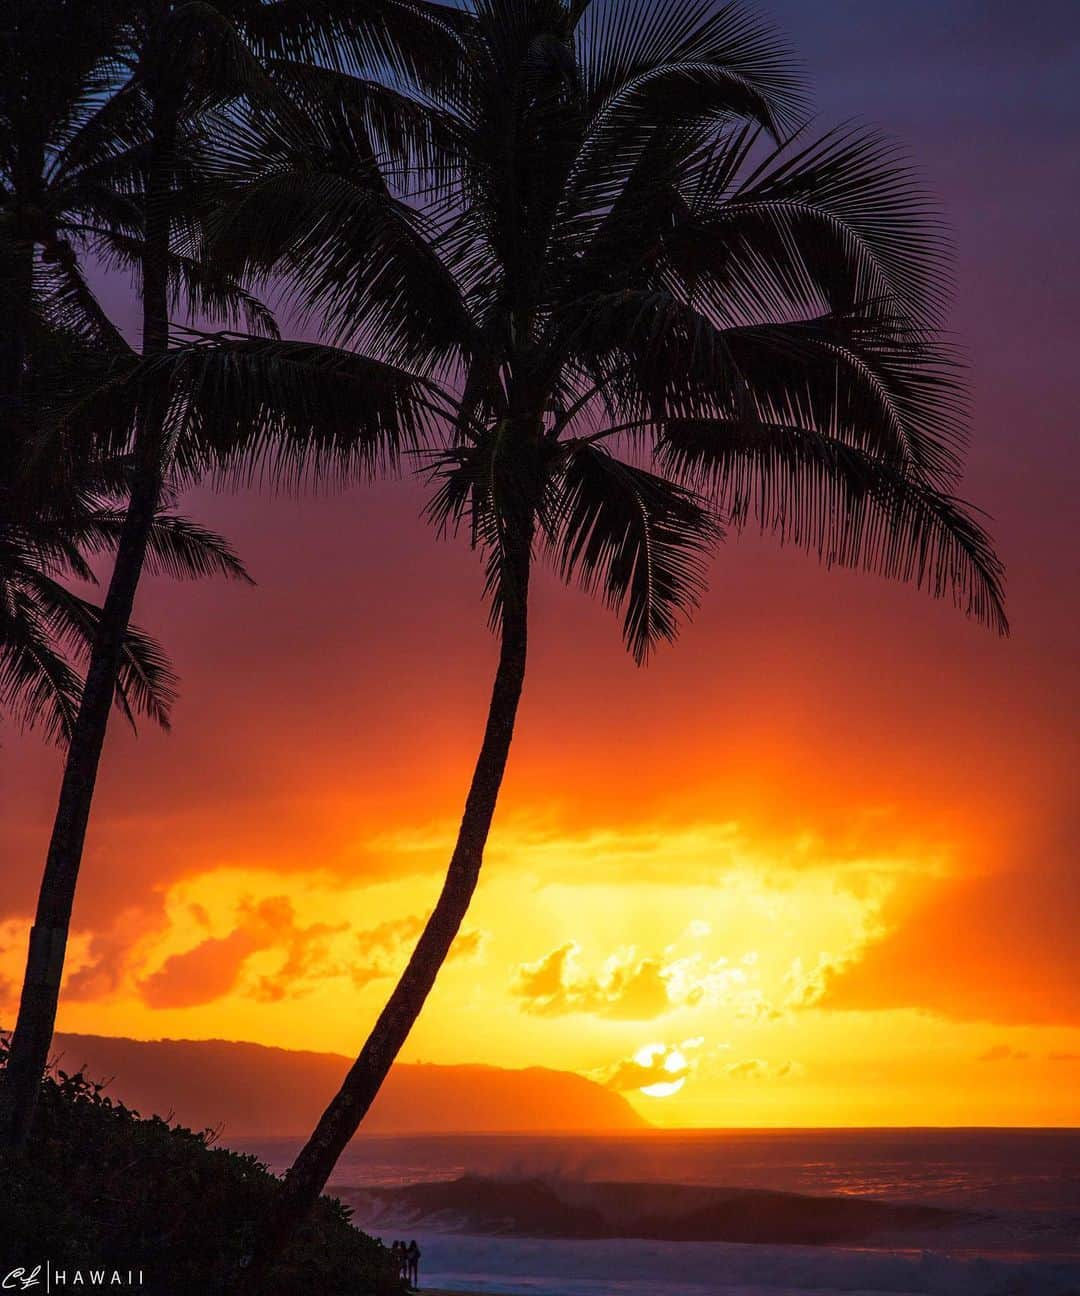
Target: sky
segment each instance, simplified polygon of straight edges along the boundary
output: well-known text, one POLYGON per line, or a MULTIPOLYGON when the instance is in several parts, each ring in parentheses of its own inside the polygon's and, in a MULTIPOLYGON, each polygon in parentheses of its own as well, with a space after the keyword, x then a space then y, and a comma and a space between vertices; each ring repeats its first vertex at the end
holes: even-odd
MULTIPOLYGON (((726 542, 712 567, 708 597, 679 642, 639 670, 625 653, 613 614, 545 576, 536 588, 530 672, 502 799, 474 908, 402 1059, 563 1067, 617 1088, 658 1125, 1078 1124, 1080 1083, 1077 657, 1080 606, 1075 522, 1080 476, 1072 379, 1078 335, 1075 225, 1080 193, 1080 14, 1071 2, 770 0, 765 5, 805 60, 823 125, 853 117, 880 126, 909 145, 955 232, 958 284, 951 324, 970 359, 974 434, 963 494, 987 511, 1007 569, 1012 637, 1005 642, 917 591, 817 565, 752 534, 726 542)), ((237 543, 257 586, 144 584, 137 618, 165 640, 183 677, 172 735, 110 729, 75 914, 59 1029, 141 1037, 229 1038, 353 1054, 361 1045, 438 891, 481 732, 494 660, 476 554, 427 531, 416 485, 404 480, 305 500, 197 494, 186 507, 237 543)), ((0 739, 0 1021, 10 1023, 61 768, 57 752, 7 730, 0 739)), ((107 286, 119 318, 131 309, 117 285, 107 286)))

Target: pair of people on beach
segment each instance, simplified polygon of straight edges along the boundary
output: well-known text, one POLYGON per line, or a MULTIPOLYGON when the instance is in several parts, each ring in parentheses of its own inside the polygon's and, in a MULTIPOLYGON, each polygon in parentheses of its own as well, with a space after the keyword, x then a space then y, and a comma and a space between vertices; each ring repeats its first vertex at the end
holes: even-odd
POLYGON ((402 1240, 395 1240, 390 1249, 399 1267, 399 1273, 409 1286, 414 1288, 418 1287, 418 1270, 421 1253, 415 1238, 407 1244, 402 1240))

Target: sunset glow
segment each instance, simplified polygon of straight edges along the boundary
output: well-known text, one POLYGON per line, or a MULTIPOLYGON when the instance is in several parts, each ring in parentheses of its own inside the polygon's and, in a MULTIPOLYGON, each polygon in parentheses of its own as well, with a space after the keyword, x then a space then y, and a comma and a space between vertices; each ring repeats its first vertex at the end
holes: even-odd
MULTIPOLYGON (((406 1060, 558 1066, 619 1087, 649 1120, 663 1124, 1066 1123, 1072 1120, 1080 1035, 1048 833, 1024 809, 1028 779, 1054 776, 1038 751, 1009 768, 1010 724, 971 718, 918 659, 922 632, 907 630, 909 699, 879 688, 874 626, 861 634, 866 660, 844 662, 845 729, 829 724, 838 673, 826 658, 778 670, 781 692, 755 704, 737 682, 763 655, 761 622, 715 603, 686 635, 679 672, 671 655, 640 673, 624 660, 605 617, 551 585, 543 591, 555 629, 537 645, 537 680, 525 703, 520 744, 470 920, 405 1053, 406 1060), (971 730, 969 758, 935 764, 935 743, 907 730, 901 716, 919 695, 957 731, 971 730), (1020 886, 1014 861, 1024 836, 1040 842, 1040 867, 1020 886), (674 691, 678 727, 652 702, 674 691), (894 732, 883 767, 876 728, 894 732), (568 652, 577 665, 566 681, 559 676, 568 652)), ((189 696, 176 735, 131 740, 119 732, 81 902, 60 1028, 140 1037, 231 1038, 349 1053, 380 1006, 434 897, 452 833, 462 754, 472 739, 467 703, 484 690, 485 635, 480 618, 451 620, 438 604, 453 579, 464 602, 474 575, 467 554, 442 546, 423 619, 442 642, 454 641, 453 681, 427 673, 405 642, 411 615, 386 607, 379 641, 354 611, 380 599, 378 588, 348 602, 340 645, 317 651, 272 630, 279 603, 307 598, 301 576, 280 592, 271 583, 227 607, 217 652, 235 658, 239 689, 215 693, 186 608, 213 600, 203 590, 171 596, 189 696), (266 715, 258 677, 318 672, 310 707, 266 715), (232 714, 228 730, 252 737, 195 754, 216 710, 232 714), (268 655, 246 680, 239 661, 251 634, 265 637, 268 655), (286 723, 297 735, 291 748, 274 737, 286 723), (219 801, 205 790, 218 777, 228 790, 219 801)), ((26 745, 7 827, 26 859, 25 896, 54 756, 26 745)), ((800 571, 835 618, 916 598, 854 579, 800 571)), ((989 656, 978 632, 930 610, 933 628, 986 683, 1010 668, 989 656)), ((19 971, 21 921, 11 917, 0 940, 9 987, 19 971)), ((328 539, 354 500, 302 506, 328 539)), ((717 580, 758 565, 782 585, 786 562, 744 551, 717 580)), ((284 542, 251 534, 268 572, 284 542)))
MULTIPOLYGON (((721 545, 703 606, 678 642, 640 670, 624 651, 612 613, 545 573, 536 580, 530 666, 508 771, 473 908, 401 1060, 562 1068, 613 1087, 657 1126, 1074 1125, 1080 1117, 1080 980, 1076 977, 1077 550, 1071 516, 1079 488, 1069 274, 1077 185, 1061 194, 1058 150, 1073 146, 1062 111, 1028 103, 1049 143, 1014 158, 1027 193, 1059 189, 1059 202, 1040 209, 1001 187, 990 155, 1017 129, 1010 108, 987 104, 977 150, 950 95, 910 106, 910 67, 924 58, 925 32, 899 48, 883 16, 874 59, 897 64, 878 84, 851 72, 856 56, 793 3, 775 14, 807 55, 828 119, 868 115, 909 142, 943 197, 959 250, 959 292, 952 325, 972 352, 975 438, 963 494, 985 505, 1008 572, 1013 638, 1003 641, 917 591, 819 565, 752 533, 721 545), (997 251, 1001 242, 1041 246, 1058 267, 1038 276, 997 251)), ((409 479, 300 499, 196 492, 186 507, 235 543, 257 582, 253 589, 144 580, 137 616, 167 644, 183 680, 172 735, 111 728, 79 887, 58 1030, 106 1035, 239 1040, 355 1055, 438 896, 483 722, 495 656, 478 560, 464 542, 436 541, 421 516, 426 494, 409 479)), ((0 747, 0 1023, 11 1025, 61 766, 56 750, 5 729, 0 747)))

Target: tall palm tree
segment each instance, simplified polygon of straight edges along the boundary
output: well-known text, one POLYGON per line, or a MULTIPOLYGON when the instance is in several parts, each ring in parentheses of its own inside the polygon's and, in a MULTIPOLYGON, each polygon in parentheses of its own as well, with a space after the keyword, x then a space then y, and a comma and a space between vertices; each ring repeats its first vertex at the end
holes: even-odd
POLYGON ((404 1043, 459 929, 476 885, 513 733, 527 662, 529 581, 538 560, 621 611, 624 641, 640 663, 699 601, 710 553, 727 530, 753 523, 827 561, 913 582, 1004 633, 1000 562, 972 513, 955 497, 963 439, 963 382, 940 334, 948 263, 935 212, 893 146, 869 132, 796 130, 801 92, 782 43, 741 7, 700 0, 474 0, 463 76, 438 96, 414 94, 395 77, 396 123, 425 107, 440 166, 414 147, 409 174, 388 172, 375 139, 384 118, 371 83, 315 69, 291 92, 303 111, 259 129, 233 161, 249 177, 219 236, 290 282, 295 298, 323 320, 332 342, 423 373, 455 408, 425 466, 435 486, 429 515, 440 528, 465 527, 484 557, 499 654, 487 719, 443 889, 408 963, 351 1069, 286 1177, 279 1211, 257 1244, 251 1275, 266 1269, 318 1195, 404 1043), (270 229, 259 217, 261 200, 286 189, 292 201, 270 229), (375 236, 369 217, 374 192, 394 195, 375 236))
MULTIPOLYGON (((29 343, 37 250, 61 278, 70 312, 118 360, 129 358, 130 348, 97 305, 72 248, 71 233, 81 237, 94 230, 107 243, 129 240, 128 257, 141 275, 144 355, 156 354, 168 347, 168 301, 173 233, 167 204, 178 179, 184 68, 197 54, 193 41, 174 52, 175 80, 161 39, 165 6, 76 5, 64 0, 14 0, 5 34, 5 95, 0 130, 3 152, 4 206, 18 270, 12 283, 16 323, 5 351, 7 384, 22 414, 23 366, 29 343), (158 41, 142 39, 151 28, 158 41)), ((52 1030, 77 869, 105 728, 121 671, 135 589, 159 509, 164 481, 158 414, 148 410, 135 434, 127 477, 129 503, 115 545, 116 555, 104 605, 82 629, 92 640, 79 704, 68 727, 68 747, 59 807, 30 943, 26 972, 1 1111, 4 1140, 17 1148, 26 1139, 52 1030)))
MULTIPOLYGON (((354 69, 369 61, 394 61, 431 24, 424 0, 375 0, 358 14, 348 0, 112 0, 89 6, 81 0, 12 0, 3 49, 15 87, 0 123, 0 150, 6 151, 5 200, 16 226, 20 274, 15 291, 20 302, 28 301, 34 248, 39 246, 64 280, 68 304, 115 348, 119 371, 64 417, 69 425, 118 441, 129 462, 126 499, 104 604, 95 620, 85 680, 70 732, 65 768, 30 943, 20 1006, 0 1104, 0 1138, 17 1151, 28 1136, 55 1018, 72 907, 108 717, 123 663, 128 625, 169 473, 177 466, 182 475, 237 451, 239 436, 258 454, 277 433, 292 438, 284 455, 294 463, 303 456, 304 437, 324 437, 345 456, 407 423, 410 381, 383 368, 327 361, 315 348, 265 349, 258 338, 202 339, 178 348, 169 307, 183 304, 190 312, 246 322, 273 337, 272 319, 258 303, 206 256, 201 226, 217 198, 203 165, 239 101, 274 94, 258 58, 325 57, 339 48, 354 69), (139 283, 142 319, 141 356, 132 356, 90 292, 73 244, 132 272, 139 283), (243 408, 225 416, 207 402, 212 383, 223 383, 243 408), (316 373, 330 389, 315 396, 304 389, 316 373), (337 422, 326 416, 338 391, 337 422)), ((2 358, 10 375, 19 374, 27 328, 20 324, 2 358)))

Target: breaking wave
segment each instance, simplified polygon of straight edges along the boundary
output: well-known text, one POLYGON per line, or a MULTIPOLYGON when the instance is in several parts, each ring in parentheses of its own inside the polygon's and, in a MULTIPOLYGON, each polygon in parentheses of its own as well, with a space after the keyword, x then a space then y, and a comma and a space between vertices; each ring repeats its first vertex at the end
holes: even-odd
POLYGON ((815 1196, 766 1190, 629 1182, 586 1182, 545 1178, 511 1179, 464 1175, 454 1180, 355 1190, 347 1194, 363 1226, 372 1229, 389 1226, 478 1234, 577 1239, 639 1238, 672 1241, 759 1243, 815 1246, 873 1244, 977 1224, 982 1217, 970 1212, 927 1205, 842 1196, 815 1196))

